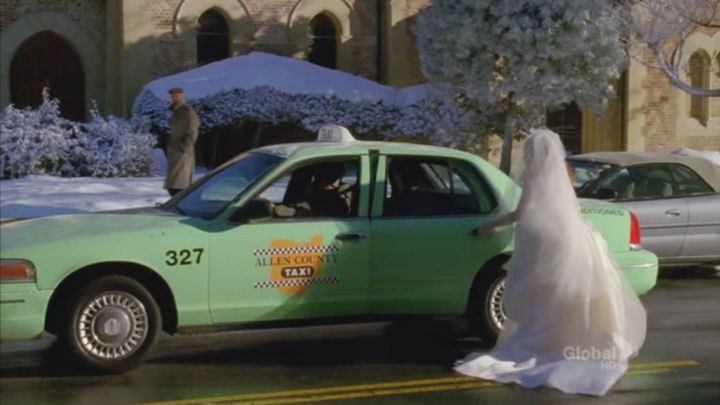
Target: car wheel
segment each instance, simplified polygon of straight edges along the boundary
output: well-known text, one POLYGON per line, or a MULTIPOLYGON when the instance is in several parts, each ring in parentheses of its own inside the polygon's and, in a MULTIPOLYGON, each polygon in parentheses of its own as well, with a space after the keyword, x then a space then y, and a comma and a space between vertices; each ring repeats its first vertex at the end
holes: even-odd
POLYGON ((136 367, 143 362, 146 356, 156 342, 161 329, 161 313, 157 304, 148 291, 139 282, 125 276, 113 275, 99 278, 82 287, 68 302, 65 313, 67 317, 62 325, 58 338, 59 347, 63 355, 69 355, 74 364, 87 371, 107 373, 120 373, 136 367))
POLYGON ((476 278, 471 289, 470 296, 468 303, 467 314, 468 321, 472 332, 480 337, 486 342, 490 344, 495 343, 502 329, 507 318, 504 308, 503 301, 503 296, 505 288, 506 271, 501 268, 491 268, 489 269, 484 269, 476 278))

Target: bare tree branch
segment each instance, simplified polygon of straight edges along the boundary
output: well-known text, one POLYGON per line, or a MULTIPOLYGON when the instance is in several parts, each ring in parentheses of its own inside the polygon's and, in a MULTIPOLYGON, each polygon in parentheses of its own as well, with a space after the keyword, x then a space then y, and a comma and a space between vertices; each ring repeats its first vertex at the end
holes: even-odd
POLYGON ((646 66, 661 70, 671 84, 692 95, 706 97, 720 97, 720 89, 707 88, 692 85, 686 72, 688 62, 685 57, 687 40, 689 36, 703 29, 720 28, 720 3, 716 0, 638 0, 615 4, 615 11, 629 36, 626 42, 627 52, 630 57, 646 66), (648 61, 644 52, 634 48, 638 42, 651 51, 653 61, 648 61))
POLYGON ((701 27, 712 28, 720 28, 720 2, 714 2, 710 1, 708 5, 702 10, 698 13, 691 13, 688 17, 694 24, 701 27))

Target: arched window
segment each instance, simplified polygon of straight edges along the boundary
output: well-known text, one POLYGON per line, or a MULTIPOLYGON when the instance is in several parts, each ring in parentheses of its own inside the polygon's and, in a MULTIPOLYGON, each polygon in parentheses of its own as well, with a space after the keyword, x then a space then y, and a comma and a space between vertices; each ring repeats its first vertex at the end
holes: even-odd
MULTIPOLYGON (((688 63, 688 71, 689 81, 692 86, 702 88, 709 88, 710 80, 710 56, 704 51, 700 50, 692 54, 688 63)), ((708 121, 709 109, 708 97, 703 97, 691 95, 688 104, 688 115, 693 118, 697 119, 701 124, 706 125, 708 121)))
POLYGON ((59 35, 49 31, 45 31, 34 35, 24 42, 15 53, 11 61, 10 74, 10 97, 13 104, 18 107, 38 107, 42 102, 42 87, 49 87, 51 97, 59 99, 60 103, 60 112, 63 117, 82 122, 85 118, 85 73, 80 58, 67 40, 59 35))
POLYGON ((214 10, 208 10, 202 14, 198 20, 197 27, 197 64, 202 65, 230 57, 229 42, 229 28, 224 17, 218 12, 214 10))
POLYGON ((338 36, 336 27, 331 17, 326 14, 322 13, 316 16, 311 20, 309 25, 310 31, 311 43, 308 55, 308 61, 321 66, 333 69, 337 69, 337 52, 338 36))

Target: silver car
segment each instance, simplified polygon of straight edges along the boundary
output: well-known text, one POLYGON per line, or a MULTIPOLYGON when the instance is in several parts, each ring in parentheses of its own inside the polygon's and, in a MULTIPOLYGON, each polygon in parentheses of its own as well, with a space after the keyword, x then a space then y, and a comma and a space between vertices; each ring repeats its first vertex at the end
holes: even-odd
POLYGON ((603 152, 571 156, 566 159, 579 197, 610 200, 623 206, 635 214, 640 224, 643 247, 655 253, 663 266, 687 265, 720 263, 720 168, 705 159, 666 153, 640 152, 603 152))

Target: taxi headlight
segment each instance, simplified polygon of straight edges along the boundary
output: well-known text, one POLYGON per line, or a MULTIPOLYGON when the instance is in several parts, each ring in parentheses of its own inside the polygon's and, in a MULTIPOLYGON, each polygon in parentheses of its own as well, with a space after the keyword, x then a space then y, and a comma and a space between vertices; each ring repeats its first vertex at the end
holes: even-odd
POLYGON ((36 273, 34 265, 30 261, 19 259, 0 259, 0 283, 34 282, 36 279, 36 273))

